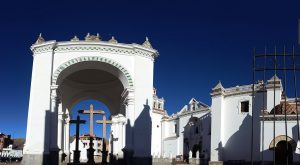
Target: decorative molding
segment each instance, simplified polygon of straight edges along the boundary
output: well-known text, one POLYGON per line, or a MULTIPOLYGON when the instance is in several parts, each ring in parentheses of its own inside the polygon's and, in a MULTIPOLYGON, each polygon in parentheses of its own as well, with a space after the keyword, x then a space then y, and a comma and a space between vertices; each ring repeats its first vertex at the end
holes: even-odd
POLYGON ((64 70, 70 66, 77 63, 88 61, 94 61, 106 63, 111 65, 117 68, 123 73, 127 80, 130 87, 133 87, 133 80, 131 76, 127 70, 127 69, 117 62, 113 60, 104 57, 94 56, 83 56, 81 57, 75 58, 68 61, 60 65, 53 74, 52 83, 52 84, 56 84, 59 74, 64 70))
MULTIPOLYGON (((274 117, 273 114, 271 115, 265 115, 263 116, 265 117, 261 116, 260 117, 261 122, 262 120, 267 121, 274 121, 274 117)), ((297 121, 297 115, 287 115, 286 120, 289 121, 297 121)), ((275 121, 285 121, 285 115, 275 115, 275 121)))
POLYGON ((33 53, 33 54, 37 54, 54 51, 55 53, 68 52, 101 52, 117 54, 124 55, 137 55, 145 57, 150 59, 154 61, 154 58, 158 56, 159 53, 156 50, 143 47, 143 46, 136 44, 129 44, 115 43, 104 41, 96 41, 98 42, 92 41, 71 41, 61 42, 51 41, 47 41, 47 42, 40 44, 35 45, 37 44, 32 45, 31 49, 33 53))

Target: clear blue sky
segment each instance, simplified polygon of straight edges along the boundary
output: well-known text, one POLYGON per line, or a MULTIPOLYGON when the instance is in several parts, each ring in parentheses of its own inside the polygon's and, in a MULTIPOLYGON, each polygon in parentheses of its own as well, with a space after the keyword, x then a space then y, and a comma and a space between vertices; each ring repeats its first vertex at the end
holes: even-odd
MULTIPOLYGON (((160 55, 155 62, 155 86, 158 90, 158 95, 164 97, 166 101, 166 108, 170 114, 177 111, 193 97, 210 105, 211 99, 209 93, 220 79, 225 87, 251 83, 251 68, 252 48, 257 47, 261 48, 265 46, 272 47, 276 45, 283 46, 284 44, 290 46, 297 43, 297 24, 300 17, 300 1, 296 0, 285 1, 273 0, 236 0, 226 1, 222 0, 196 1, 161 1, 125 1, 104 1, 94 0, 78 1, 74 0, 48 1, 37 0, 17 1, 0 1, 0 16, 1 58, 0 63, 1 71, 0 92, 1 109, 0 118, 0 131, 10 134, 14 137, 25 137, 31 74, 32 62, 30 47, 41 31, 46 40, 68 40, 75 35, 81 38, 85 36, 87 32, 100 34, 105 41, 109 39, 113 34, 119 42, 128 43, 141 43, 145 40, 145 36, 148 36, 154 48, 159 51, 160 55)), ((90 103, 81 103, 88 108, 90 103)), ((95 108, 102 108, 98 104, 95 108)))

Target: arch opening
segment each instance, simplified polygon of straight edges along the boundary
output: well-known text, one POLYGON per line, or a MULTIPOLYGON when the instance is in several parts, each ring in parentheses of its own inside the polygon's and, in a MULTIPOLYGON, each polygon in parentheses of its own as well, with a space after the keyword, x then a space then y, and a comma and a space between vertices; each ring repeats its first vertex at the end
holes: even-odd
MULTIPOLYGON (((110 61, 105 61, 105 62, 93 59, 89 61, 72 61, 63 65, 63 70, 61 66, 55 72, 52 83, 56 86, 60 105, 58 109, 58 114, 64 114, 68 118, 74 120, 78 114, 77 110, 82 109, 87 110, 91 109, 87 102, 101 103, 102 106, 94 106, 94 109, 104 108, 106 120, 117 120, 118 124, 113 126, 113 121, 111 129, 107 124, 106 134, 105 132, 103 137, 102 126, 96 124, 96 120, 104 120, 102 115, 94 115, 93 120, 93 131, 97 138, 106 138, 106 144, 111 143, 110 140, 111 132, 114 128, 119 131, 114 131, 114 135, 119 141, 115 143, 115 151, 119 153, 122 152, 122 147, 124 147, 125 131, 120 122, 124 120, 126 109, 125 101, 126 103, 127 95, 123 93, 133 85, 131 77, 127 70, 120 65, 110 61), (81 105, 85 107, 77 107, 81 105)), ((72 161, 72 143, 74 140, 75 130, 75 126, 68 126, 67 122, 62 123, 58 123, 59 127, 58 132, 58 144, 70 158, 72 161)), ((80 114, 81 118, 86 120, 86 124, 80 126, 80 136, 87 136, 88 139, 92 134, 86 129, 90 129, 89 125, 91 125, 89 115, 80 114)), ((81 147, 87 147, 90 143, 84 142, 81 147)), ((97 148, 96 153, 101 150, 101 148, 97 148)), ((58 116, 64 120, 62 116, 58 116)))

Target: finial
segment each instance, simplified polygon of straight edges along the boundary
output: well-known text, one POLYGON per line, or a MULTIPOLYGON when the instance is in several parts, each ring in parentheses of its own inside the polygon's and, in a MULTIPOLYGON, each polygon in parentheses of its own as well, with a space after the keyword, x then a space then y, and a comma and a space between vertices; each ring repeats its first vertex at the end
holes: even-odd
POLYGON ((42 37, 42 33, 40 33, 39 36, 36 41, 35 44, 40 44, 45 42, 44 38, 42 37))
POLYGON ((222 84, 220 80, 219 82, 212 90, 212 96, 221 95, 222 95, 222 94, 224 91, 224 86, 223 88, 222 84))
POLYGON ((77 42, 75 41, 79 41, 79 38, 75 35, 70 41, 77 42))
POLYGON ((101 39, 101 38, 97 32, 96 36, 94 35, 90 35, 90 33, 88 33, 85 38, 85 41, 100 41, 101 39))
POLYGON ((93 104, 90 104, 90 109, 93 109, 93 104))
POLYGON ((107 42, 115 44, 119 42, 114 38, 114 36, 112 36, 112 38, 107 42))
POLYGON ((144 43, 141 45, 147 48, 152 49, 152 46, 147 36, 146 39, 144 43))

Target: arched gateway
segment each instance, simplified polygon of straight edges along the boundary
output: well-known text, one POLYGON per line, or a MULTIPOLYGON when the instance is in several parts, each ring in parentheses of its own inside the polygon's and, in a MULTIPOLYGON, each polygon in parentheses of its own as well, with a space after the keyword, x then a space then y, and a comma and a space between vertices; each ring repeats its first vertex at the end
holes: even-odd
POLYGON ((153 89, 153 78, 154 60, 157 56, 158 52, 152 48, 148 38, 142 45, 134 44, 123 44, 119 43, 113 38, 108 41, 101 41, 98 35, 94 36, 88 34, 82 42, 76 37, 69 41, 60 42, 52 41, 45 41, 40 35, 37 41, 31 48, 33 55, 33 64, 27 127, 26 142, 24 149, 24 155, 22 164, 31 164, 40 165, 49 164, 53 165, 61 163, 62 155, 70 155, 69 138, 69 121, 72 114, 71 110, 73 105, 79 101, 85 99, 93 99, 101 101, 110 109, 112 116, 112 128, 114 140, 113 154, 119 158, 124 158, 127 163, 134 164, 151 161, 151 118, 149 114, 149 109, 152 109, 153 89))

